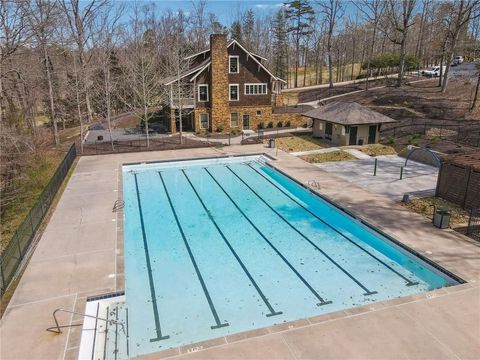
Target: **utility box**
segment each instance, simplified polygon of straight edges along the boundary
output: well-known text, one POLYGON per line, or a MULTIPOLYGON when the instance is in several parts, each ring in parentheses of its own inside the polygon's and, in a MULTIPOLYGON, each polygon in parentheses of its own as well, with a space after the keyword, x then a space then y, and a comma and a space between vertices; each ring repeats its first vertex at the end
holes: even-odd
POLYGON ((437 227, 437 228, 444 229, 449 227, 449 225, 451 217, 451 212, 449 209, 443 208, 439 208, 435 210, 433 221, 433 225, 437 227))
POLYGON ((269 146, 269 148, 275 148, 276 144, 275 145, 275 140, 274 138, 270 138, 268 142, 269 146))

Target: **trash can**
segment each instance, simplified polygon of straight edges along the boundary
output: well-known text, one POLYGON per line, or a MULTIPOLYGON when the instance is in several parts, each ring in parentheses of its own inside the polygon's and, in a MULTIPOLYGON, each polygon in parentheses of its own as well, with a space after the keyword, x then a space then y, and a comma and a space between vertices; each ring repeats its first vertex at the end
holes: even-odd
POLYGON ((439 208, 435 210, 433 221, 433 225, 437 227, 437 228, 444 229, 449 227, 450 220, 451 216, 451 212, 449 209, 445 208, 439 208))
POLYGON ((269 148, 275 148, 275 140, 274 138, 270 138, 268 142, 269 146, 269 148))

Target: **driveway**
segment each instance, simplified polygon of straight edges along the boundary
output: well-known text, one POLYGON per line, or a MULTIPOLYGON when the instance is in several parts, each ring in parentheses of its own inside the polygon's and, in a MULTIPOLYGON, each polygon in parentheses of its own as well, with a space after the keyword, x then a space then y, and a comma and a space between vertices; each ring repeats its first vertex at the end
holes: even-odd
POLYGON ((435 192, 438 170, 437 168, 409 160, 407 167, 403 170, 403 179, 400 181, 400 171, 405 162, 405 158, 394 155, 378 156, 376 176, 373 176, 374 168, 374 158, 317 164, 318 167, 332 173, 373 193, 381 195, 395 201, 400 201, 405 193, 409 193, 413 196, 433 196, 435 192))

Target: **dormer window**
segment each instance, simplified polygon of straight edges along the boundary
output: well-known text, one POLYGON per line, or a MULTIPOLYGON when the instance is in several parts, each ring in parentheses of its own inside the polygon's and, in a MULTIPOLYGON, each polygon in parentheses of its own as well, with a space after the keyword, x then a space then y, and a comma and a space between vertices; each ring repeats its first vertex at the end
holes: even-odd
POLYGON ((237 56, 229 56, 229 73, 239 73, 239 57, 237 56))

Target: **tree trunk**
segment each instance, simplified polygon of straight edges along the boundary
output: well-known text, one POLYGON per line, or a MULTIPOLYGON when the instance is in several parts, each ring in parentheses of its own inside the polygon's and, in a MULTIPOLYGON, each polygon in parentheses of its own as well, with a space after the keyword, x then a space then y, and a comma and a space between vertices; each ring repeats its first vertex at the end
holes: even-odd
POLYGON ((107 114, 106 114, 109 133, 112 151, 114 151, 114 141, 112 136, 111 117, 111 103, 110 74, 110 70, 108 61, 107 60, 104 64, 104 88, 105 94, 106 108, 107 114))
POLYGON ((401 47, 400 52, 400 59, 399 70, 396 87, 401 87, 403 82, 404 74, 405 70, 405 66, 406 46, 406 29, 405 29, 402 35, 401 47))
POLYGON ((57 147, 60 143, 59 135, 58 134, 57 122, 54 103, 54 95, 52 82, 49 64, 49 59, 47 49, 45 45, 43 45, 44 55, 45 68, 46 72, 48 86, 50 107, 50 114, 53 127, 54 139, 55 144, 57 147))
POLYGON ((480 72, 477 79, 477 82, 475 90, 474 96, 471 107, 470 106, 470 111, 473 111, 475 109, 477 101, 479 91, 480 87, 480 72))
POLYGON ((329 34, 327 38, 327 47, 328 61, 329 81, 329 88, 333 88, 333 68, 331 52, 331 34, 329 34))
POLYGON ((83 122, 80 103, 80 94, 79 90, 78 73, 76 64, 76 60, 74 57, 74 68, 75 82, 75 86, 77 105, 77 111, 79 119, 80 125, 80 144, 81 154, 83 154, 84 147, 83 144, 83 137, 84 131, 83 126, 83 122))

